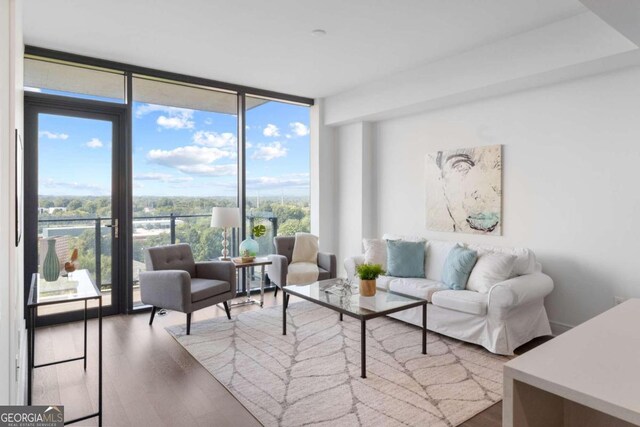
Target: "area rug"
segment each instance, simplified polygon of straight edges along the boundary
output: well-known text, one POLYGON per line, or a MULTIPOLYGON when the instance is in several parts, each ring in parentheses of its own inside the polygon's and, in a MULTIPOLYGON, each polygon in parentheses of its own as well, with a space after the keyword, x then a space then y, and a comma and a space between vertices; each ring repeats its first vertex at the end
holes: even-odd
POLYGON ((428 332, 428 355, 421 355, 421 329, 387 317, 378 318, 367 322, 367 379, 360 378, 360 322, 346 316, 341 323, 336 312, 308 302, 298 302, 289 304, 287 336, 282 335, 282 307, 275 307, 234 315, 232 320, 220 318, 194 323, 189 337, 184 327, 175 326, 166 329, 265 426, 456 426, 502 399, 502 366, 509 358, 494 355, 481 348, 428 332))

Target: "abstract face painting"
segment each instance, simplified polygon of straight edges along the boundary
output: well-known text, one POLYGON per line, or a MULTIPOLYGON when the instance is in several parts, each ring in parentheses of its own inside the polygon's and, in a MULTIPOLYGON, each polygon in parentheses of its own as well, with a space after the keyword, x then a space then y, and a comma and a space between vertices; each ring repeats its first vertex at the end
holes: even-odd
POLYGON ((427 226, 428 230, 501 235, 501 184, 502 178, 501 145, 444 151, 428 154, 426 158, 426 206, 427 226))

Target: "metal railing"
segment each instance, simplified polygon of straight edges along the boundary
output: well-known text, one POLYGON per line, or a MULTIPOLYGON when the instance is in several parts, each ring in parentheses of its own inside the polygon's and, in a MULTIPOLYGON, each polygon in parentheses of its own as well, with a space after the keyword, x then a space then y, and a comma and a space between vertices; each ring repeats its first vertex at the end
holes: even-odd
MULTIPOLYGON (((111 227, 112 217, 99 217, 81 218, 55 218, 39 219, 38 224, 46 225, 51 224, 76 223, 93 223, 93 225, 70 227, 62 227, 55 229, 42 227, 42 234, 47 230, 47 236, 42 236, 54 238, 66 236, 77 237, 87 230, 93 228, 94 232, 94 248, 95 268, 94 275, 96 284, 100 289, 111 286, 110 282, 103 283, 102 270, 102 256, 103 252, 102 243, 102 228, 111 227), (70 234, 69 230, 77 230, 70 234), (108 225, 103 225, 103 222, 108 222, 108 225)), ((172 213, 168 215, 152 216, 139 216, 133 217, 133 222, 140 221, 169 220, 168 226, 169 242, 174 245, 177 241, 176 234, 176 229, 181 219, 206 218, 211 216, 207 214, 174 214, 172 213)), ((251 231, 257 220, 268 220, 271 224, 271 238, 277 235, 278 227, 278 219, 269 212, 260 212, 251 214, 246 217, 249 223, 249 234, 253 237, 251 231)), ((238 246, 237 229, 232 229, 231 246, 230 251, 233 256, 238 255, 238 246)), ((138 282, 134 279, 133 287, 138 282)))

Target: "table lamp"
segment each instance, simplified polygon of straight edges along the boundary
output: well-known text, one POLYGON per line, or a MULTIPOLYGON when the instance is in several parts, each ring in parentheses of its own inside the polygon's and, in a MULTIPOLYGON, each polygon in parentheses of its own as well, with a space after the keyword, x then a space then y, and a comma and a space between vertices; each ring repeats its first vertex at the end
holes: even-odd
POLYGON ((228 228, 235 228, 241 226, 240 211, 238 207, 212 207, 211 227, 224 229, 223 238, 223 248, 221 260, 229 260, 227 232, 228 228))

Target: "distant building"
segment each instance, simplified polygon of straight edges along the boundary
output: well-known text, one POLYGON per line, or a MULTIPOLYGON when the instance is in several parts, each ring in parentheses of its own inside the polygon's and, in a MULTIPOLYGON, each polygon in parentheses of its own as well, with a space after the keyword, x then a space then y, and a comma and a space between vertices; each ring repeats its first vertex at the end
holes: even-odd
POLYGON ((45 213, 52 214, 56 212, 66 212, 68 208, 64 207, 52 207, 46 208, 40 207, 39 206, 38 211, 41 215, 45 213))

